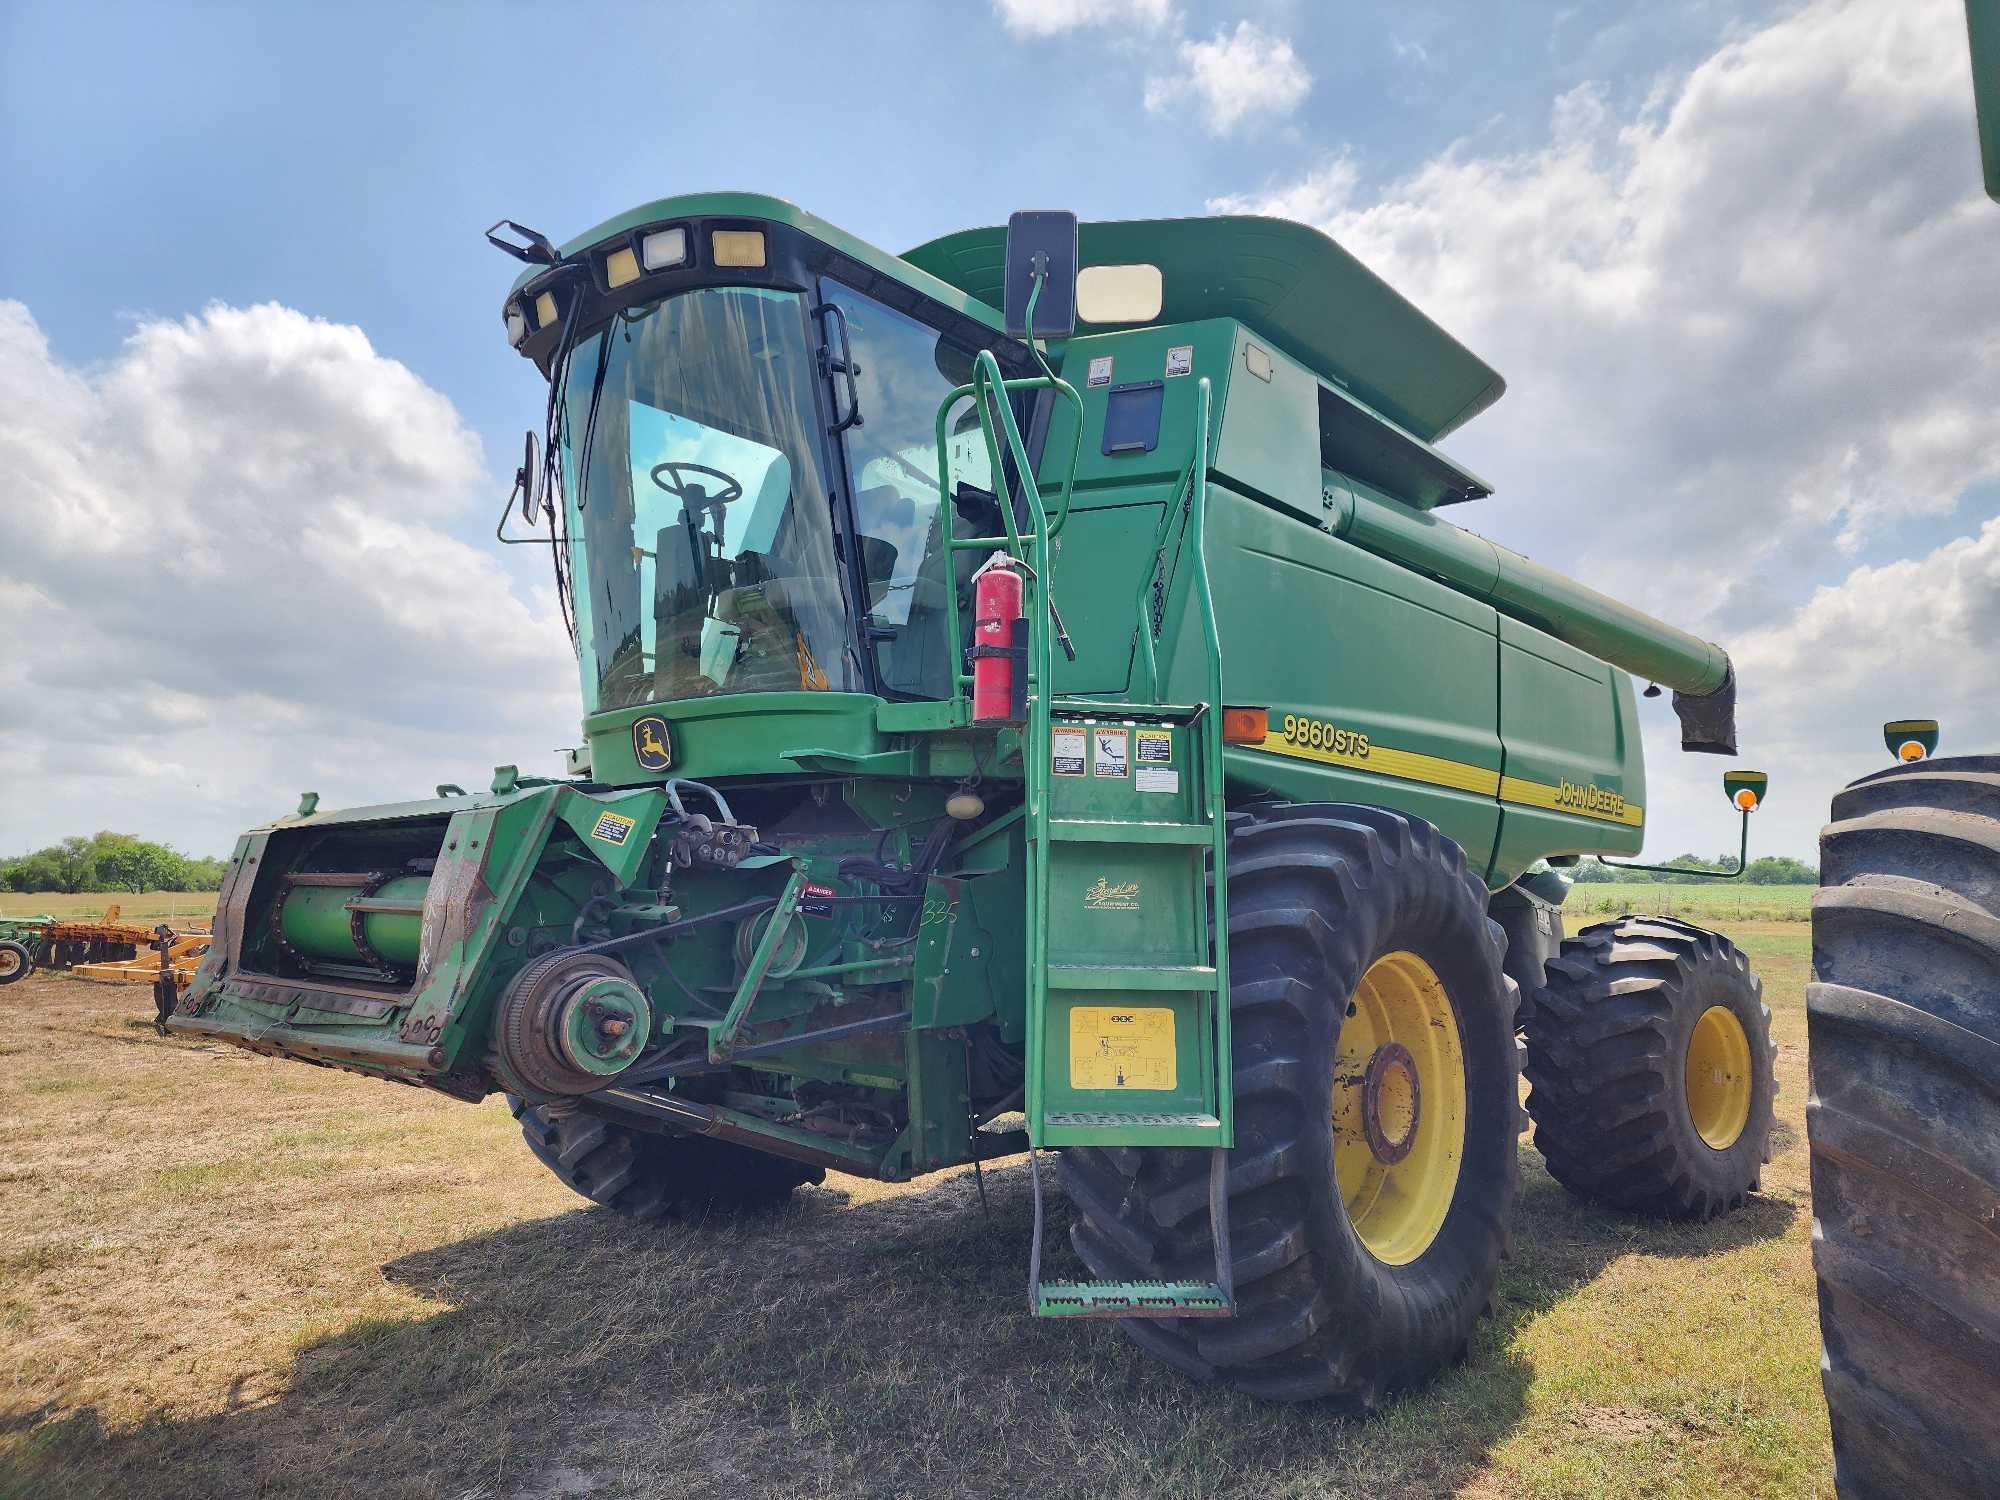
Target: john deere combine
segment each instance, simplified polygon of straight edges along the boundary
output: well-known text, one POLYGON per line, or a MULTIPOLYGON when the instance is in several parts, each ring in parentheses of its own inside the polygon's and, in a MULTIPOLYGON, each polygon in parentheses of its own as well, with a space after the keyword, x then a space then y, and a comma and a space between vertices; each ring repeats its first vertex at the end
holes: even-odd
POLYGON ((1442 513, 1489 490, 1436 444, 1502 394, 1499 376, 1323 235, 1255 217, 1086 224, 1052 213, 946 236, 897 258, 772 198, 718 193, 653 202, 560 247, 517 226, 495 240, 528 264, 503 304, 508 339, 550 382, 545 428, 520 471, 521 513, 552 556, 581 670, 584 743, 559 781, 501 768, 483 792, 286 818, 243 837, 233 853, 211 953, 170 1028, 474 1099, 506 1091, 536 1155, 579 1192, 631 1216, 774 1201, 830 1170, 893 1180, 1028 1150, 1037 1214, 1025 1259, 1034 1314, 1110 1318, 1173 1365, 1265 1395, 1370 1404, 1458 1356, 1493 1288, 1515 1191, 1522 1028, 1538 1142, 1554 1174, 1579 1195, 1658 1214, 1709 1216, 1756 1186, 1771 1120, 1771 1049, 1757 982, 1727 941, 1676 921, 1627 917, 1562 941, 1560 863, 1641 847, 1646 795, 1631 673, 1674 691, 1688 749, 1734 753, 1733 676, 1726 653, 1455 526, 1442 513), (1043 1149, 1056 1148, 1087 1281, 1042 1280, 1043 1149))

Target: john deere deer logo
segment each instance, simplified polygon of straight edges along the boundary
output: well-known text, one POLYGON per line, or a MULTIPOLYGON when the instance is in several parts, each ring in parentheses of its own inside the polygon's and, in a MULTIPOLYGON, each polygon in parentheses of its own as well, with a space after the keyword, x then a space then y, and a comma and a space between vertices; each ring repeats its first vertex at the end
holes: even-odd
POLYGON ((670 733, 666 722, 658 716, 646 716, 635 721, 632 726, 632 736, 636 761, 642 770, 661 771, 668 769, 672 762, 672 750, 670 733))
POLYGON ((1083 894, 1083 905, 1089 910, 1139 910, 1139 882, 1111 883, 1101 876, 1083 894))

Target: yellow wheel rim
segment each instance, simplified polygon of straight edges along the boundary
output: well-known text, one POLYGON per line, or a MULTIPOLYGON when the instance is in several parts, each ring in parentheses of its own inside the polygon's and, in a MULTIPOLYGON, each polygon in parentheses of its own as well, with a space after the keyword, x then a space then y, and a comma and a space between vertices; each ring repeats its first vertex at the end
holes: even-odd
POLYGON ((1362 977, 1340 1029, 1333 1102, 1335 1177, 1349 1217, 1370 1255, 1387 1265, 1402 1265, 1417 1259, 1436 1239, 1453 1199, 1463 1156, 1467 1102, 1465 1069, 1456 1017, 1444 985, 1428 962, 1401 950, 1378 958, 1362 977))
POLYGON ((1685 1089, 1690 1117, 1698 1134, 1709 1147, 1721 1151, 1733 1145, 1747 1126, 1751 1107, 1752 1073, 1749 1041, 1741 1022, 1726 1006, 1717 1005, 1707 1008, 1697 1021, 1690 1038, 1685 1068, 1685 1089))

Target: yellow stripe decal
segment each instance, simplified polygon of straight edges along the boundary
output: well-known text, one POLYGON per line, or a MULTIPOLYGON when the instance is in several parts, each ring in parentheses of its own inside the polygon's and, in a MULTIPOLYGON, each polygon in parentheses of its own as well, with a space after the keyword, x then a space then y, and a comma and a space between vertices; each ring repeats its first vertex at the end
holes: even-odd
POLYGON ((1273 730, 1255 748, 1270 754, 1498 798, 1501 802, 1547 810, 1635 828, 1644 826, 1642 806, 1589 783, 1560 782, 1557 786, 1500 774, 1489 768, 1386 746, 1359 732, 1289 714, 1291 734, 1273 730))
POLYGON ((1282 733, 1270 732, 1257 748, 1278 755, 1486 795, 1498 795, 1501 779, 1499 773, 1491 769, 1415 752, 1394 749, 1370 742, 1365 736, 1341 730, 1341 739, 1328 739, 1319 744, 1289 741, 1282 733))
POLYGON ((1555 786, 1515 777, 1502 777, 1499 798, 1504 802, 1561 812, 1631 827, 1643 827, 1643 808, 1617 793, 1606 791, 1590 783, 1580 784, 1565 781, 1555 786))

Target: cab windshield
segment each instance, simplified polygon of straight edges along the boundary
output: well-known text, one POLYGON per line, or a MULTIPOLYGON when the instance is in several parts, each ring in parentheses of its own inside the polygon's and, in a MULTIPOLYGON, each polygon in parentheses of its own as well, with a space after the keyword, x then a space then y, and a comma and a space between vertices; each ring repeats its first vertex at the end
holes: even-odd
POLYGON ((963 399, 949 417, 954 503, 940 505, 935 424, 940 400, 971 377, 972 356, 928 325, 828 279, 814 306, 803 293, 752 287, 701 288, 620 312, 571 354, 564 397, 566 518, 586 713, 711 695, 764 691, 876 691, 893 698, 949 698, 958 654, 948 637, 948 589, 959 592, 962 632, 968 580, 979 558, 947 550, 946 536, 994 535, 1002 524, 976 411, 963 399), (838 352, 824 338, 838 329, 838 352))
POLYGON ((616 315, 604 330, 580 342, 570 361, 566 402, 568 526, 587 712, 724 693, 784 690, 859 691, 863 686, 834 531, 815 382, 819 380, 804 300, 798 293, 743 287, 698 289, 616 315), (588 455, 579 483, 578 455, 588 455))

